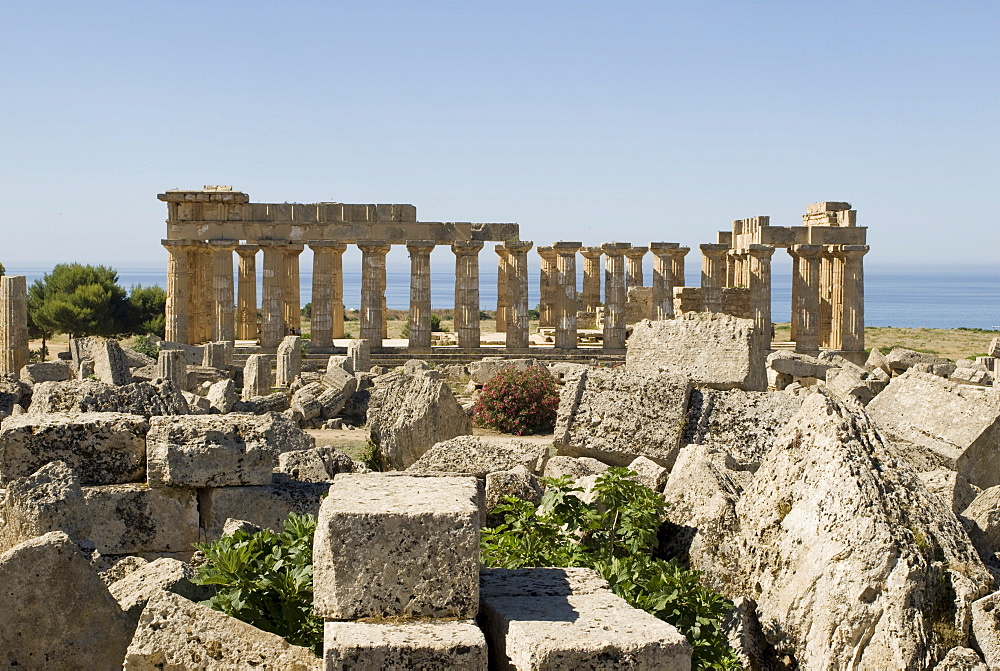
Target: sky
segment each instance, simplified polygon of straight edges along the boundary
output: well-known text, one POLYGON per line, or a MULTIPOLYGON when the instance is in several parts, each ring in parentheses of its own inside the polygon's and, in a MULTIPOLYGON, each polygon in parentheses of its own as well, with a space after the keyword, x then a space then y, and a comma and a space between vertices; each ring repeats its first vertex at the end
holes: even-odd
POLYGON ((769 214, 772 225, 798 225, 808 203, 826 200, 850 201, 869 230, 869 264, 992 264, 1000 239, 993 209, 1000 177, 1000 6, 998 2, 442 2, 0 2, 0 261, 9 267, 76 262, 131 266, 164 264, 165 205, 155 198, 163 190, 224 183, 249 194, 253 202, 413 203, 420 221, 518 222, 522 238, 544 245, 556 240, 705 243, 736 219, 769 214))

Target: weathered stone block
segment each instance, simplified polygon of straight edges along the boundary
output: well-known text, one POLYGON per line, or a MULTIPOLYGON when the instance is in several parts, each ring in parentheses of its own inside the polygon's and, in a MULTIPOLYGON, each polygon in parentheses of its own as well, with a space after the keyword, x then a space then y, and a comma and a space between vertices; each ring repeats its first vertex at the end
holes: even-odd
POLYGON ((212 384, 207 392, 206 397, 212 410, 221 414, 226 414, 230 412, 233 406, 238 399, 235 389, 234 382, 230 379, 225 379, 212 384))
MULTIPOLYGON (((956 471, 977 487, 985 488, 1000 484, 1000 407, 1000 397, 966 385, 957 384, 931 374, 914 371, 909 371, 894 379, 867 407, 867 412, 889 437, 915 445, 914 450, 924 450, 942 466, 956 471)), ((910 459, 905 449, 900 453, 910 459)))
POLYGON ((522 466, 518 466, 510 470, 494 471, 485 474, 485 503, 484 508, 486 512, 485 525, 491 527, 503 522, 503 517, 492 512, 497 505, 501 503, 503 498, 508 496, 531 502, 536 505, 540 503, 543 493, 543 488, 534 474, 522 466))
POLYGON ((63 532, 54 532, 23 542, 0 556, 0 648, 0 660, 5 666, 29 669, 120 669, 130 637, 129 623, 121 608, 75 544, 63 532))
POLYGON ((82 484, 109 484, 142 481, 145 470, 147 420, 141 416, 116 413, 53 413, 44 415, 23 415, 7 418, 0 427, 0 484, 5 484, 16 478, 30 475, 45 464, 54 461, 63 461, 76 472, 82 484))
POLYGON ((995 592, 972 603, 972 639, 977 649, 981 652, 986 663, 990 669, 1000 668, 1000 606, 1000 592, 995 592))
POLYGON ((561 569, 542 568, 520 570, 486 569, 482 576, 480 619, 490 643, 491 669, 631 669, 686 670, 690 668, 692 649, 675 627, 631 606, 611 592, 595 572, 584 569, 561 569))
POLYGON ((212 668, 227 669, 258 669, 262 671, 301 671, 322 669, 322 662, 308 649, 290 644, 282 638, 168 591, 160 591, 150 596, 142 612, 135 633, 124 657, 124 669, 135 670, 212 668))
POLYGON ((676 319, 654 322, 643 321, 635 325, 627 344, 626 369, 632 372, 654 373, 663 368, 688 377, 697 385, 721 389, 740 389, 762 391, 766 389, 765 352, 762 337, 753 321, 719 313, 698 312, 687 313, 676 319))
POLYGON ((543 475, 549 478, 556 478, 567 476, 575 480, 586 477, 599 474, 607 470, 610 466, 599 460, 589 457, 552 456, 546 463, 543 475))
POLYGON ((645 456, 668 468, 674 462, 684 428, 690 384, 686 376, 668 372, 639 373, 618 369, 591 369, 565 384, 561 392, 554 438, 559 455, 595 457, 613 465, 626 466, 638 456, 645 456))
POLYGON ((276 475, 268 486, 227 487, 203 489, 199 493, 199 508, 203 527, 202 532, 205 539, 211 541, 221 537, 227 519, 238 519, 247 521, 259 527, 280 532, 289 513, 318 515, 322 498, 329 490, 329 483, 300 482, 276 475))
POLYGON ((193 583, 194 571, 191 566, 175 559, 163 558, 142 565, 109 586, 110 593, 116 599, 134 627, 138 622, 141 613, 150 598, 162 591, 172 592, 195 602, 208 599, 215 593, 212 587, 193 583))
POLYGON ((448 386, 441 382, 422 375, 412 375, 399 371, 376 378, 376 386, 372 392, 367 411, 371 440, 379 448, 383 461, 389 468, 401 470, 411 465, 433 445, 457 436, 471 434, 471 420, 448 386))
POLYGON ((151 488, 144 484, 123 484, 82 488, 91 526, 89 538, 101 554, 122 554, 191 551, 191 544, 199 541, 199 515, 196 492, 192 489, 172 488, 151 488))
POLYGON ((244 369, 242 398, 246 400, 270 394, 274 385, 271 369, 273 356, 263 354, 253 354, 248 357, 244 369))
POLYGON ((893 372, 900 374, 912 367, 921 364, 935 365, 940 364, 952 364, 952 362, 932 354, 919 352, 905 348, 900 347, 896 347, 889 352, 885 359, 893 372))
POLYGON ((89 538, 90 523, 78 477, 63 461, 47 463, 30 476, 16 479, 8 484, 5 495, 0 503, 0 553, 24 541, 54 531, 63 531, 76 541, 89 538))
POLYGON ((478 608, 479 524, 479 489, 474 477, 421 477, 380 474, 351 474, 338 476, 321 506, 314 546, 314 612, 328 619, 353 619, 382 616, 474 618, 478 608))
POLYGON ((350 373, 367 373, 371 368, 371 345, 368 340, 360 339, 349 341, 347 349, 347 358, 344 364, 344 369, 350 373))
POLYGON ((766 360, 768 366, 776 372, 786 374, 796 378, 809 378, 826 379, 826 372, 835 366, 834 362, 825 361, 800 353, 783 350, 779 350, 769 354, 766 360))
POLYGON ((981 490, 955 471, 948 469, 937 469, 932 471, 918 472, 918 476, 929 491, 937 495, 945 502, 946 506, 956 514, 962 513, 978 496, 981 490))
POLYGON ((312 449, 291 451, 282 453, 279 458, 277 471, 288 475, 291 479, 306 482, 331 482, 336 474, 352 472, 354 465, 352 460, 347 454, 330 446, 321 446, 312 449))
POLYGON ((392 623, 346 622, 326 621, 324 631, 324 661, 326 670, 375 669, 382 671, 409 671, 413 669, 460 669, 469 671, 486 670, 488 657, 485 637, 474 621, 429 621, 392 623))
POLYGON ((484 358, 483 360, 471 362, 468 366, 468 371, 473 382, 480 387, 501 371, 512 368, 518 371, 524 371, 532 367, 543 367, 536 359, 526 358, 513 359, 495 358, 484 358))
POLYGON ((116 387, 94 380, 55 382, 44 382, 36 384, 29 409, 29 414, 42 414, 62 412, 116 412, 146 416, 187 414, 189 410, 180 389, 168 380, 158 379, 150 382, 140 382, 116 387))
POLYGON ((69 364, 63 361, 49 361, 44 362, 29 364, 23 367, 20 372, 20 379, 32 383, 32 384, 47 381, 63 381, 71 379, 72 375, 69 364))
POLYGON ((532 473, 542 473, 548 456, 549 444, 513 438, 476 436, 459 436, 434 445, 406 470, 416 472, 445 472, 473 474, 481 478, 492 472, 509 470, 518 466, 522 466, 532 473))
POLYGON ((301 338, 297 336, 285 336, 278 346, 277 351, 276 382, 277 387, 288 387, 301 373, 301 338))

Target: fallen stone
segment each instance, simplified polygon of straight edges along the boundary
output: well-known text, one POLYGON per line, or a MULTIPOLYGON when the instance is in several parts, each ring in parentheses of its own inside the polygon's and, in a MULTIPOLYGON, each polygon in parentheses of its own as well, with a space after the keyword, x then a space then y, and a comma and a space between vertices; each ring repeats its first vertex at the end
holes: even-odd
POLYGON ((884 390, 888 383, 887 380, 872 379, 867 372, 860 373, 855 370, 836 368, 828 371, 826 389, 829 394, 837 400, 845 401, 851 396, 866 406, 878 393, 884 390))
POLYGON ((45 415, 24 415, 8 417, 0 426, 0 485, 8 484, 14 479, 30 475, 47 463, 54 461, 64 461, 79 477, 81 484, 89 485, 134 482, 142 480, 145 473, 147 419, 141 416, 116 413, 54 413, 45 415))
POLYGON ((32 389, 24 382, 18 380, 12 375, 0 375, 0 412, 3 416, 7 416, 23 410, 22 404, 27 406, 32 399, 32 389))
POLYGON ((560 395, 554 439, 558 454, 569 456, 591 456, 613 465, 626 466, 638 456, 644 456, 668 468, 676 457, 684 427, 690 384, 687 377, 668 372, 640 373, 617 369, 591 369, 565 384, 560 395))
POLYGON ((290 408, 290 395, 284 391, 280 391, 264 396, 256 396, 246 400, 238 401, 233 405, 232 412, 245 413, 250 413, 259 415, 271 413, 282 413, 290 408))
POLYGON ((346 474, 337 477, 321 507, 314 544, 314 613, 328 619, 356 619, 368 617, 475 617, 478 607, 479 527, 479 490, 474 477, 425 477, 379 474, 346 474))
POLYGON ((173 488, 151 488, 144 484, 122 484, 82 488, 91 527, 89 540, 93 541, 99 553, 108 555, 189 551, 192 544, 199 541, 199 516, 197 496, 193 489, 173 488))
POLYGON ((349 341, 347 348, 347 357, 343 366, 346 371, 350 373, 366 373, 370 371, 371 367, 371 345, 367 340, 359 339, 349 341))
POLYGON ((276 634, 265 632, 251 625, 173 593, 161 590, 150 595, 139 619, 135 634, 124 655, 124 668, 137 670, 209 668, 305 671, 323 669, 322 661, 306 648, 292 645, 276 634))
POLYGON ((868 358, 864 366, 870 371, 877 370, 875 369, 881 370, 891 376, 892 374, 892 367, 890 362, 878 348, 872 348, 868 358))
POLYGON ((92 555, 91 566, 95 568, 104 583, 110 587, 114 583, 124 578, 133 572, 138 570, 150 562, 136 555, 128 555, 118 558, 112 558, 112 556, 98 556, 96 562, 92 555))
POLYGON ((53 361, 28 364, 23 367, 20 372, 20 379, 33 384, 48 381, 53 381, 57 382, 69 380, 73 377, 68 362, 58 361, 53 361))
POLYGON ((164 558, 151 562, 147 562, 110 586, 109 591, 118 602, 134 628, 137 624, 140 616, 150 598, 162 591, 168 591, 195 602, 208 599, 215 593, 212 587, 193 583, 194 571, 189 565, 177 560, 164 558))
POLYGON ((1000 484, 1000 452, 996 449, 1000 436, 1000 397, 965 385, 960 385, 931 374, 908 371, 893 380, 868 406, 868 413, 890 438, 914 445, 903 455, 917 464, 928 461, 958 472, 974 485, 985 488, 1000 484))
POLYGON ((955 369, 949 377, 949 379, 957 382, 975 385, 986 386, 992 383, 992 377, 988 371, 970 366, 960 366, 955 369))
POLYGON ((269 484, 279 451, 286 446, 276 439, 290 431, 273 430, 289 421, 278 416, 208 415, 179 418, 152 418, 147 439, 147 480, 151 486, 209 487, 269 484))
POLYGON ((636 474, 631 479, 653 491, 660 492, 665 484, 669 474, 668 470, 660 466, 654 462, 644 457, 638 457, 628 465, 628 469, 636 474))
POLYGON ((191 389, 188 379, 188 366, 186 353, 180 350, 159 350, 158 357, 155 368, 154 377, 170 380, 174 385, 183 390, 191 389))
POLYGON ((481 360, 472 362, 467 366, 472 382, 479 386, 483 385, 501 371, 512 368, 520 372, 526 371, 529 367, 543 367, 537 360, 529 358, 513 359, 498 358, 494 359, 485 358, 481 360))
POLYGON ((227 487, 202 489, 199 493, 199 509, 203 528, 202 533, 206 540, 213 541, 222 536, 226 521, 231 518, 247 521, 260 528, 266 528, 278 533, 282 531, 285 520, 289 513, 318 515, 322 498, 329 490, 329 483, 300 482, 276 475, 268 486, 227 487))
POLYGON ((909 370, 917 371, 932 374, 944 378, 948 378, 954 373, 957 367, 952 361, 945 360, 935 363, 917 363, 910 367, 909 370))
POLYGON ((697 385, 720 389, 743 389, 749 391, 762 391, 766 389, 765 352, 760 333, 752 320, 742 319, 721 313, 689 312, 676 319, 653 322, 645 320, 634 325, 632 333, 627 342, 626 369, 631 372, 651 374, 663 369, 688 377, 697 385))
POLYGON ((899 374, 918 364, 927 364, 932 365, 943 364, 947 364, 952 362, 932 354, 919 352, 905 348, 897 347, 890 351, 885 358, 892 372, 899 374))
POLYGON ((128 620, 106 586, 92 569, 77 546, 63 532, 51 532, 20 544, 0 556, 0 659, 5 666, 32 669, 65 668, 120 669, 129 643, 130 631, 128 620))
POLYGON ((987 593, 993 581, 954 515, 939 498, 927 491, 907 462, 897 457, 859 404, 840 404, 821 393, 811 395, 781 433, 735 505, 736 523, 706 565, 691 565, 712 575, 709 582, 721 586, 725 595, 753 597, 765 639, 779 657, 787 654, 803 668, 919 668, 934 655, 934 631, 952 632, 960 640, 970 623, 972 602, 987 593))
POLYGON ((259 354, 253 354, 248 357, 244 368, 242 397, 244 401, 248 401, 271 394, 274 384, 271 368, 273 359, 273 355, 259 354))
POLYGON ((91 337, 72 339, 69 346, 72 357, 74 371, 79 371, 81 362, 86 359, 92 360, 94 368, 93 374, 102 382, 110 385, 121 386, 131 382, 128 359, 117 340, 94 336, 91 337))
POLYGON ((294 335, 284 337, 277 347, 276 370, 276 378, 275 387, 288 387, 301 373, 302 364, 301 351, 301 337, 294 335))
POLYGON ((962 513, 975 499, 982 490, 971 484, 962 476, 954 471, 947 469, 937 469, 932 471, 918 472, 918 476, 929 491, 939 496, 946 505, 950 509, 957 515, 962 513))
POLYGON ((302 416, 302 421, 308 422, 321 416, 323 411, 322 404, 318 401, 317 397, 324 389, 320 383, 311 383, 300 388, 293 393, 291 399, 290 408, 299 412, 302 416))
POLYGON ((252 535, 261 531, 261 528, 245 520, 241 520, 230 518, 225 521, 222 530, 222 537, 231 536, 239 532, 252 535))
POLYGON ((235 384, 230 378, 213 383, 210 387, 206 396, 210 407, 213 411, 222 414, 226 414, 230 412, 238 399, 235 389, 235 384))
POLYGON ((585 569, 536 568, 515 570, 484 569, 481 578, 481 602, 480 619, 490 644, 491 668, 520 669, 653 669, 668 671, 690 669, 692 650, 686 639, 671 625, 629 605, 611 592, 595 572, 585 569))
POLYGON ((770 448, 776 435, 801 407, 804 397, 790 392, 750 392, 735 390, 692 389, 689 397, 688 412, 682 442, 690 444, 712 444, 721 447, 740 463, 752 468, 758 464, 770 448))
POLYGON ((55 531, 63 531, 75 540, 89 539, 90 523, 78 477, 63 461, 47 463, 30 476, 15 479, 7 485, 6 493, 0 504, 0 552, 5 551, 24 541, 55 531))
POLYGON ((471 420, 446 384, 421 375, 411 375, 399 371, 378 377, 369 403, 367 414, 371 440, 378 448, 383 463, 389 468, 401 470, 413 464, 433 445, 457 436, 472 434, 471 420))
POLYGON ((934 671, 988 671, 989 667, 985 664, 979 654, 970 648, 962 647, 955 647, 948 651, 947 655, 934 667, 934 671))
POLYGON ((964 524, 970 539, 979 552, 980 556, 986 559, 991 557, 1000 550, 1000 485, 984 489, 960 514, 959 518, 964 524))
POLYGON ((483 633, 473 620, 434 620, 382 623, 360 622, 342 622, 327 620, 324 626, 324 662, 327 670, 376 669, 383 671, 408 671, 412 669, 459 669, 471 671, 486 671, 488 664, 487 646, 483 633))
POLYGON ((591 368, 591 367, 585 364, 568 363, 564 362, 548 363, 545 364, 550 373, 558 382, 563 383, 570 379, 577 377, 583 372, 591 368))
POLYGON ((521 465, 509 470, 487 472, 485 479, 485 526, 494 527, 503 522, 503 516, 492 513, 497 505, 501 503, 504 497, 513 497, 527 501, 537 506, 540 502, 543 494, 543 489, 536 476, 521 465))
POLYGON ((94 380, 74 380, 63 382, 44 382, 36 384, 29 409, 29 414, 44 414, 62 412, 116 412, 146 416, 163 415, 183 415, 189 412, 187 404, 180 391, 174 384, 166 380, 157 379, 151 382, 139 382, 116 387, 94 380))
POLYGON ((347 454, 330 446, 321 446, 310 449, 285 452, 279 455, 277 471, 288 475, 291 479, 306 482, 331 482, 337 474, 353 472, 354 465, 352 460, 347 454))
POLYGON ((415 472, 445 472, 471 474, 481 478, 494 471, 506 471, 521 465, 533 473, 542 473, 548 454, 548 445, 514 438, 474 436, 459 436, 434 445, 405 470, 415 472))
POLYGON ((213 368, 219 370, 227 371, 232 364, 232 359, 234 351, 234 345, 232 341, 215 341, 207 343, 203 346, 203 357, 201 363, 203 367, 213 368))
POLYGON ((991 670, 1000 667, 1000 607, 1000 593, 994 592, 972 603, 972 644, 981 652, 986 663, 991 670))
POLYGON ((195 415, 206 415, 211 413, 211 402, 205 397, 197 395, 193 393, 184 391, 182 394, 189 408, 190 414, 195 415))
POLYGON ((768 367, 776 372, 788 375, 794 378, 813 378, 825 380, 827 371, 836 366, 833 362, 825 361, 805 354, 783 350, 778 350, 768 355, 766 360, 768 367))
POLYGON ((593 475, 599 474, 607 470, 610 466, 599 460, 589 457, 552 456, 547 460, 543 475, 547 478, 558 478, 566 476, 574 480, 593 475))

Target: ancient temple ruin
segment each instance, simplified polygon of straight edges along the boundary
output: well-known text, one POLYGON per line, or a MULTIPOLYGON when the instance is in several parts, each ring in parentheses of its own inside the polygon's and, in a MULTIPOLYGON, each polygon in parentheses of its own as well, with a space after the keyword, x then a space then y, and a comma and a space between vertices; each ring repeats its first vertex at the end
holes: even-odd
MULTIPOLYGON (((386 256, 392 245, 405 245, 411 258, 409 352, 431 353, 430 254, 437 245, 449 245, 455 256, 455 328, 459 350, 480 350, 480 253, 490 241, 497 259, 496 331, 505 334, 504 350, 525 353, 532 345, 528 327, 528 254, 534 243, 522 240, 516 223, 418 222, 413 204, 252 204, 247 194, 224 187, 207 187, 201 191, 171 190, 157 196, 168 205, 166 248, 169 254, 166 340, 190 344, 211 341, 257 341, 262 348, 275 348, 285 335, 301 334, 299 256, 307 244, 313 252, 311 348, 322 352, 344 335, 343 254, 350 244, 362 250, 360 337, 378 348, 385 336, 386 256), (263 285, 258 325, 257 252, 262 254, 263 285), (234 288, 233 253, 239 257, 238 280, 234 288)), ((864 353, 864 291, 862 258, 867 251, 866 228, 856 226, 856 211, 843 201, 810 204, 800 227, 771 226, 767 216, 734 221, 731 231, 720 232, 716 243, 702 245, 701 287, 684 286, 685 256, 691 249, 674 242, 650 242, 646 247, 611 241, 596 247, 565 241, 535 248, 540 258, 540 329, 551 334, 551 347, 569 352, 580 347, 581 330, 595 332, 589 343, 610 354, 625 351, 626 325, 647 318, 660 321, 690 311, 722 312, 753 319, 768 343, 771 336, 771 258, 776 248, 787 248, 793 260, 792 340, 797 351, 815 354, 821 349, 838 351, 856 360, 864 353), (643 258, 653 254, 653 272, 649 286, 644 285, 643 258), (583 257, 582 291, 577 291, 577 255, 583 257), (578 318, 586 320, 587 329, 578 329, 578 318)))

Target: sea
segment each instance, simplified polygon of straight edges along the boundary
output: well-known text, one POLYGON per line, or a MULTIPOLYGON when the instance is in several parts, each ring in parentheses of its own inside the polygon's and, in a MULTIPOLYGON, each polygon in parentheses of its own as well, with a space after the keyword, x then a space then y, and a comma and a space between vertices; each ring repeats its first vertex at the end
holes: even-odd
MULTIPOLYGON (((1000 266, 979 266, 885 265, 865 263, 866 326, 1000 329, 1000 266)), ((790 263, 773 263, 772 282, 772 321, 780 323, 790 320, 791 276, 790 263)), ((409 305, 409 264, 398 262, 387 266, 387 306, 391 309, 407 309, 409 305)), ((120 285, 128 289, 134 285, 166 287, 166 269, 164 265, 117 266, 120 285)), ((432 262, 431 283, 432 309, 451 308, 454 304, 454 265, 441 262, 436 270, 432 262)), ((485 253, 481 260, 480 303, 484 310, 496 309, 496 265, 487 263, 485 253)), ((351 309, 360 306, 360 267, 344 264, 344 304, 351 309)), ((32 266, 9 266, 6 273, 25 275, 29 284, 50 271, 52 267, 32 266)), ((303 261, 300 273, 302 305, 311 301, 311 264, 303 261)), ((537 259, 529 263, 529 305, 533 307, 539 303, 537 259)), ((698 286, 700 282, 699 269, 689 255, 686 279, 688 286, 698 286)), ((651 276, 651 267, 648 262, 644 271, 647 285, 651 276)), ((258 271, 258 298, 261 293, 258 271)))

